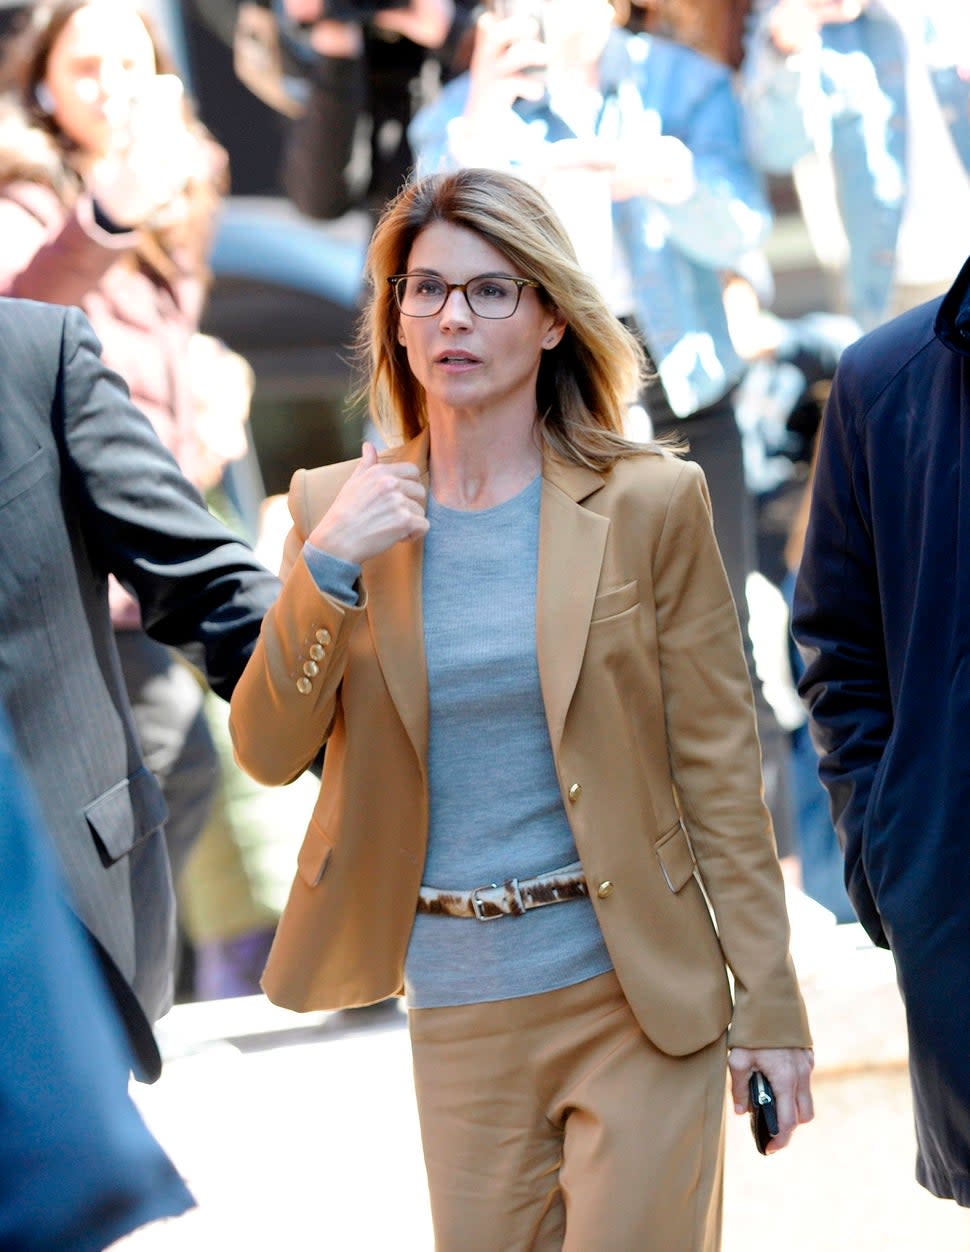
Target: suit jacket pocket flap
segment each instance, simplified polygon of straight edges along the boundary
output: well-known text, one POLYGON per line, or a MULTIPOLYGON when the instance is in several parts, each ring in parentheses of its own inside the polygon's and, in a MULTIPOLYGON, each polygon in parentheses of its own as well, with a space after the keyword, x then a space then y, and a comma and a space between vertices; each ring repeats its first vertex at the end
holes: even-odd
POLYGON ((168 816, 166 804, 156 779, 146 767, 141 767, 136 773, 116 784, 87 805, 83 811, 97 844, 104 864, 112 864, 129 853, 136 844, 162 827, 168 816))
POLYGON ((38 449, 24 462, 8 473, 4 473, 4 467, 0 464, 0 508, 28 490, 51 469, 51 462, 48 453, 43 449, 38 449))
POLYGON ((297 864, 300 876, 309 886, 314 887, 319 884, 327 867, 332 851, 332 844, 323 829, 315 820, 311 820, 298 855, 297 864))
POLYGON ((670 890, 675 893, 680 891, 691 878, 696 867, 696 861, 689 837, 682 823, 678 822, 676 826, 662 836, 655 846, 663 875, 670 890))

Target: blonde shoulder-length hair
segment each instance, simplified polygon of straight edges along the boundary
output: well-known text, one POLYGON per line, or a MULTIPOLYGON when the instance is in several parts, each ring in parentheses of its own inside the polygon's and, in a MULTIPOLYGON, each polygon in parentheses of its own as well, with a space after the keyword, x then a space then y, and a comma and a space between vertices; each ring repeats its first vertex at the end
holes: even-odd
POLYGON ((546 447, 564 461, 599 470, 608 469, 617 459, 660 447, 631 441, 623 436, 624 418, 645 377, 645 355, 635 336, 614 316, 593 281, 580 266, 567 233, 546 198, 533 185, 506 173, 476 167, 413 180, 386 206, 370 242, 365 269, 371 292, 361 319, 358 360, 365 376, 359 392, 369 402, 371 415, 385 435, 394 440, 414 438, 427 424, 426 398, 398 338, 399 311, 388 278, 404 272, 414 240, 430 224, 441 221, 476 233, 503 254, 517 271, 539 284, 539 297, 563 316, 567 328, 558 346, 543 353, 537 381, 538 424, 546 447))

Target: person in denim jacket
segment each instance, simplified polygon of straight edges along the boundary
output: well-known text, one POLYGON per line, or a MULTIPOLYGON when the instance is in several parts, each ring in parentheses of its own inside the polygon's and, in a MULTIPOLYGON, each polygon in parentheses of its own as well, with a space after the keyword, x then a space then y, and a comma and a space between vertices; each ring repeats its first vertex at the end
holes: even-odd
MULTIPOLYGON (((656 374, 642 397, 655 434, 684 437, 710 485, 717 537, 742 623, 746 623, 745 584, 756 554, 754 508, 745 484, 740 436, 732 396, 746 369, 731 341, 722 298, 723 276, 762 243, 772 220, 761 182, 744 149, 741 113, 729 68, 670 40, 616 28, 612 6, 604 0, 543 0, 534 7, 543 28, 532 18, 487 12, 480 17, 469 71, 448 83, 435 101, 417 112, 409 132, 419 174, 476 166, 505 170, 532 181, 546 194, 565 223, 584 267, 597 279, 612 308, 643 339, 656 374)), ((755 683, 769 800, 781 854, 791 851, 791 818, 780 730, 755 683)))
POLYGON ((744 371, 731 344, 721 298, 721 275, 762 242, 770 223, 769 208, 743 148, 739 110, 727 69, 704 56, 660 38, 611 29, 611 8, 601 0, 576 6, 576 0, 547 0, 544 10, 557 10, 560 27, 566 27, 573 9, 586 28, 584 51, 568 66, 566 51, 540 75, 533 73, 555 49, 551 16, 546 19, 546 43, 536 41, 530 19, 482 16, 470 71, 447 84, 435 102, 420 110, 409 129, 419 173, 476 165, 506 169, 536 183, 550 196, 550 184, 565 169, 605 174, 610 185, 614 255, 630 283, 624 304, 612 299, 616 310, 634 318, 658 370, 671 410, 682 419, 720 400, 744 371), (592 75, 588 115, 582 119, 571 84, 583 75, 592 75))
MULTIPOLYGON (((843 272, 847 309, 866 329, 945 290, 966 255, 964 224, 970 212, 970 10, 950 0, 762 0, 751 27, 743 75, 752 154, 768 173, 803 172, 802 159, 816 154, 828 164, 835 189, 826 201, 845 235, 843 272)), ((804 205, 809 228, 818 233, 817 209, 804 205)))

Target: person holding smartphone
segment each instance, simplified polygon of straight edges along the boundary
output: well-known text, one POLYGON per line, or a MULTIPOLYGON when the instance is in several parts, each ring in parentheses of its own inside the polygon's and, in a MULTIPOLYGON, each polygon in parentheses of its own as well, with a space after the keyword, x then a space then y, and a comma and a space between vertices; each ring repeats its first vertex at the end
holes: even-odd
POLYGON ((336 1009, 406 994, 419 1114, 438 1252, 674 1252, 712 1252, 719 1247, 726 1061, 737 1113, 748 1112, 750 1074, 763 1072, 777 1099, 777 1151, 812 1114, 810 1038, 789 949, 783 885, 761 789, 760 755, 737 618, 713 531, 703 472, 660 445, 634 443, 622 434, 627 397, 641 377, 642 349, 595 289, 549 202, 528 183, 496 170, 469 169, 412 182, 389 206, 373 234, 366 268, 371 294, 361 327, 372 409, 394 449, 380 456, 369 443, 358 461, 296 472, 291 488, 284 585, 230 704, 230 724, 239 762, 264 784, 290 783, 326 747, 322 783, 262 985, 273 1001, 295 1010, 336 1009))

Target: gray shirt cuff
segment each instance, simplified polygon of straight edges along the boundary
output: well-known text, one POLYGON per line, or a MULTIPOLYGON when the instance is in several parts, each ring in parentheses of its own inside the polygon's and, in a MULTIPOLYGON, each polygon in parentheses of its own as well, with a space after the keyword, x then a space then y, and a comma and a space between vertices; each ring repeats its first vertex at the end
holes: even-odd
POLYGON ((345 604, 356 605, 359 601, 359 594, 356 585, 361 573, 360 565, 352 562, 348 562, 324 552, 305 542, 303 548, 303 557, 314 581, 321 592, 345 604))

